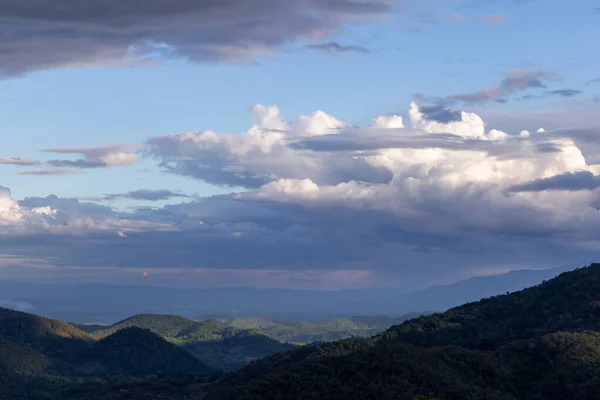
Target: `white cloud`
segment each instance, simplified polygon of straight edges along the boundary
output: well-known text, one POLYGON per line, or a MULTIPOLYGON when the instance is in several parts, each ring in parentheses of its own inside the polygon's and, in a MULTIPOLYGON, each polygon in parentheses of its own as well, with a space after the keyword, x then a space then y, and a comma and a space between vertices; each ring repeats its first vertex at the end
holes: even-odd
POLYGON ((256 123, 243 133, 220 133, 209 131, 151 138, 148 143, 149 154, 157 158, 167 171, 222 185, 243 186, 246 190, 235 194, 201 199, 155 209, 141 208, 128 213, 117 212, 107 207, 54 197, 26 199, 17 204, 6 189, 0 199, 0 221, 10 228, 1 231, 24 236, 18 246, 0 243, 0 252, 38 257, 51 257, 66 265, 123 265, 148 268, 241 268, 337 269, 394 270, 414 266, 440 274, 490 261, 497 267, 509 262, 563 262, 577 255, 600 251, 590 243, 600 243, 600 189, 582 187, 581 176, 600 175, 600 166, 593 164, 577 142, 583 137, 591 138, 600 133, 594 129, 555 129, 506 132, 487 125, 477 113, 410 105, 406 119, 400 114, 374 117, 368 126, 356 126, 319 111, 293 120, 286 122, 277 106, 255 106, 252 110, 256 123), (565 186, 578 184, 578 191, 510 190, 520 183, 543 189, 536 181, 561 175, 561 179, 542 181, 565 186), (47 246, 43 251, 30 244, 40 235, 53 234, 62 246, 47 246))

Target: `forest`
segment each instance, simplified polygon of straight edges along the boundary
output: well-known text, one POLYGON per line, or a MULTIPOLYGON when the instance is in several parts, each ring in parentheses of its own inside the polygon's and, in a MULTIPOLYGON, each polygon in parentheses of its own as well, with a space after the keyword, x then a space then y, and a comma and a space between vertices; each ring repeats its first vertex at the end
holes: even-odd
POLYGON ((593 264, 561 275, 527 289, 466 304, 444 312, 409 319, 369 338, 356 337, 330 342, 270 348, 271 337, 218 322, 194 321, 169 317, 138 316, 136 323, 122 321, 120 327, 96 327, 86 332, 70 324, 5 309, 0 309, 0 382, 6 390, 0 395, 2 400, 39 399, 207 399, 360 399, 529 400, 590 399, 600 393, 600 264, 593 264), (262 338, 257 347, 273 352, 228 372, 202 362, 201 357, 188 350, 188 344, 200 339, 220 343, 232 338, 262 338))

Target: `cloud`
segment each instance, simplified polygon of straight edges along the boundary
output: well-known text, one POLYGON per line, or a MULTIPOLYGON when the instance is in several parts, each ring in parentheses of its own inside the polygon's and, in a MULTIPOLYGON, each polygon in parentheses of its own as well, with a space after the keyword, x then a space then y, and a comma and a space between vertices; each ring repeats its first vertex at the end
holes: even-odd
POLYGON ((305 46, 310 49, 320 51, 326 53, 332 54, 347 53, 351 52, 354 53, 367 53, 371 50, 365 47, 356 45, 343 45, 336 42, 331 41, 331 42, 312 44, 305 46))
POLYGON ((505 73, 505 76, 498 86, 489 87, 473 93, 461 94, 453 95, 446 98, 445 100, 463 102, 469 104, 479 104, 494 101, 503 101, 506 96, 530 89, 535 89, 546 88, 546 85, 543 83, 542 78, 552 77, 552 74, 542 71, 531 72, 522 70, 510 70, 505 73))
MULTIPOLYGON (((407 285, 424 284, 432 276, 447 279, 477 268, 495 268, 518 262, 531 267, 567 262, 580 257, 597 257, 600 251, 600 212, 597 208, 597 189, 586 180, 600 175, 600 166, 589 161, 600 155, 600 148, 587 145, 597 140, 600 127, 558 128, 553 119, 543 118, 545 130, 505 132, 488 125, 479 114, 436 106, 421 107, 413 102, 406 113, 375 116, 370 123, 360 127, 319 111, 287 121, 276 106, 252 108, 255 123, 244 133, 219 133, 212 131, 166 135, 149 139, 143 150, 168 172, 216 184, 243 187, 232 194, 198 198, 157 208, 141 207, 125 212, 96 204, 53 196, 14 201, 6 189, 2 190, 0 253, 46 260, 57 268, 131 268, 184 270, 194 268, 217 270, 368 271, 379 282, 401 279, 407 285), (568 187, 572 189, 541 190, 549 185, 553 188, 568 187), (539 180, 535 190, 525 190, 539 180)), ((137 193, 137 197, 163 197, 157 192, 137 193)))
MULTIPOLYGON (((13 0, 0 0, 0 22, 5 28, 0 40, 0 74, 17 75, 34 70, 90 65, 138 64, 158 62, 163 59, 184 59, 194 62, 209 62, 214 61, 239 62, 251 60, 291 41, 301 39, 318 39, 348 23, 359 21, 371 21, 390 12, 393 6, 374 0, 305 0, 292 2, 281 0, 259 0, 249 3, 241 0, 207 1, 184 0, 158 1, 131 0, 124 3, 118 0, 94 0, 83 2, 76 0, 60 0, 50 3, 40 0, 17 1, 13 0)), ((394 6, 401 6, 403 2, 395 1, 394 6)))
POLYGON ((506 23, 508 19, 505 15, 499 14, 492 14, 477 18, 477 21, 485 24, 494 25, 498 25, 506 23))
POLYGON ((29 302, 13 300, 0 300, 0 307, 2 307, 16 310, 26 312, 30 312, 35 309, 35 306, 29 302))
POLYGON ((113 146, 85 147, 79 148, 54 148, 42 150, 46 152, 61 154, 72 154, 81 155, 85 158, 73 160, 58 159, 46 161, 47 165, 60 168, 74 168, 85 169, 121 166, 136 163, 142 159, 131 150, 136 150, 136 146, 124 145, 115 145, 113 146))
POLYGON ((423 30, 421 26, 417 25, 412 25, 407 27, 406 26, 405 30, 410 33, 417 34, 422 33, 423 30))
POLYGON ((470 20, 471 19, 467 16, 463 14, 459 13, 450 13, 448 14, 443 14, 438 17, 438 20, 442 22, 450 22, 455 23, 466 22, 470 20))
POLYGON ((49 169, 28 170, 19 172, 18 174, 21 175, 48 176, 66 176, 81 173, 81 171, 65 168, 47 168, 49 169))
POLYGON ((156 201, 167 200, 173 198, 191 198, 191 196, 181 193, 174 192, 169 190, 160 189, 156 190, 146 189, 141 189, 133 191, 127 193, 113 194, 109 194, 101 198, 100 200, 109 200, 130 199, 135 200, 156 201))
POLYGON ((528 192, 551 191, 570 191, 593 190, 600 187, 600 176, 597 176, 588 171, 581 171, 577 172, 567 172, 563 174, 553 176, 548 178, 544 178, 528 182, 513 186, 509 189, 512 192, 528 192))
POLYGON ((456 23, 478 22, 483 24, 492 25, 498 25, 506 23, 508 19, 504 14, 491 14, 479 17, 474 17, 458 12, 454 12, 452 13, 448 13, 437 15, 430 13, 421 13, 418 20, 422 24, 456 23))
POLYGON ((40 164, 40 162, 35 160, 29 159, 25 159, 17 157, 0 157, 0 164, 10 165, 25 166, 32 166, 40 164))
POLYGON ((590 81, 586 82, 586 85, 590 85, 598 83, 600 83, 600 78, 595 78, 597 79, 588 80, 590 81))

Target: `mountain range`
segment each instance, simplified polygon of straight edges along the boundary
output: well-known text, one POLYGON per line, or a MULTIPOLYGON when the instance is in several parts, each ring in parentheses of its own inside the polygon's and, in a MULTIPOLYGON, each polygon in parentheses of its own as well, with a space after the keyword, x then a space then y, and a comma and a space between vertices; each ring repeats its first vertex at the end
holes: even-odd
MULTIPOLYGON (((440 312, 409 319, 398 323, 370 338, 351 338, 325 343, 313 343, 274 353, 230 372, 223 376, 186 350, 188 344, 218 336, 216 343, 241 335, 253 337, 259 331, 241 329, 252 326, 267 329, 274 321, 255 319, 219 321, 195 321, 179 317, 140 315, 111 326, 96 326, 85 332, 70 324, 0 308, 0 382, 7 390, 0 399, 15 400, 28 399, 95 400, 129 399, 136 400, 181 399, 191 400, 298 399, 515 400, 589 400, 600 394, 600 263, 564 273, 526 289, 489 297, 440 312)), ((355 318, 354 323, 379 323, 379 317, 355 318)), ((342 319, 329 325, 348 326, 342 319)))
POLYGON ((409 293, 398 293, 391 288, 385 290, 377 289, 333 291, 287 290, 263 290, 248 288, 199 289, 181 289, 161 287, 94 284, 71 285, 46 285, 0 281, 0 306, 33 312, 53 318, 78 322, 110 324, 136 314, 172 314, 197 319, 208 319, 216 315, 240 318, 261 316, 284 323, 292 323, 300 321, 321 322, 335 318, 359 315, 388 315, 396 317, 415 312, 443 311, 457 305, 510 291, 519 290, 555 276, 574 267, 564 266, 557 268, 542 270, 519 270, 498 275, 469 279, 442 286, 436 286, 409 293))

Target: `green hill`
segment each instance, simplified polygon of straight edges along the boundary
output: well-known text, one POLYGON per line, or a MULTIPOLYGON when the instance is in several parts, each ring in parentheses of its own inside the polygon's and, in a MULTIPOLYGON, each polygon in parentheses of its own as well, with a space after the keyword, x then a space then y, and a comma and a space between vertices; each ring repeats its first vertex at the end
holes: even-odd
POLYGON ((585 400, 596 397, 600 390, 600 263, 563 274, 554 279, 523 291, 491 298, 452 309, 447 312, 414 319, 393 327, 372 339, 353 339, 302 348, 268 357, 229 375, 210 390, 205 399, 336 399, 392 399, 437 398, 447 400, 489 399, 498 400, 585 400))
POLYGON ((97 371, 91 371, 97 375, 99 371, 108 372, 113 375, 122 375, 140 377, 156 375, 157 373, 172 374, 188 374, 204 377, 214 375, 216 371, 202 363, 188 352, 181 348, 169 343, 159 336, 146 329, 130 327, 118 331, 94 344, 88 364, 96 365, 97 371))
POLYGON ((393 325, 420 314, 411 314, 397 318, 385 316, 359 316, 347 318, 339 318, 317 323, 303 321, 295 323, 278 323, 265 318, 244 318, 222 319, 222 323, 241 329, 258 329, 267 335, 281 342, 304 344, 316 342, 326 342, 355 337, 370 337, 377 334, 393 325))
POLYGON ((269 355, 274 353, 291 349, 291 345, 282 343, 269 337, 260 331, 239 329, 214 320, 196 321, 177 316, 169 315, 142 314, 128 318, 103 329, 97 330, 92 333, 93 337, 101 338, 131 327, 146 329, 170 342, 181 346, 203 362, 215 368, 230 371, 236 369, 249 362, 269 355))
POLYGON ((96 388, 103 387, 136 378, 147 378, 158 375, 171 376, 180 375, 193 376, 197 379, 210 379, 220 372, 209 367, 183 349, 167 341, 147 330, 136 328, 123 329, 105 338, 98 340, 68 324, 30 314, 0 308, 0 400, 39 400, 62 399, 61 393, 82 385, 91 385, 96 388))
POLYGON ((0 308, 0 340, 11 340, 26 341, 43 337, 55 337, 88 340, 93 339, 86 333, 69 324, 59 321, 45 318, 31 314, 4 308, 0 308))
POLYGON ((538 335, 562 330, 566 331, 586 329, 600 331, 600 263, 592 266, 561 274, 555 278, 519 292, 488 298, 451 309, 446 312, 417 318, 393 327, 381 334, 380 339, 405 342, 425 346, 456 345, 475 348, 491 349, 515 340, 526 339, 538 335))

